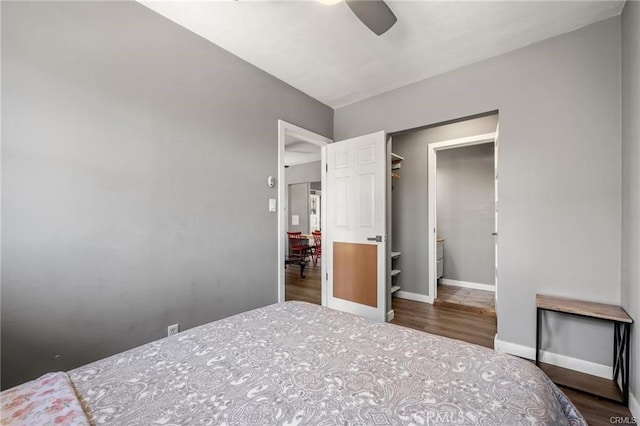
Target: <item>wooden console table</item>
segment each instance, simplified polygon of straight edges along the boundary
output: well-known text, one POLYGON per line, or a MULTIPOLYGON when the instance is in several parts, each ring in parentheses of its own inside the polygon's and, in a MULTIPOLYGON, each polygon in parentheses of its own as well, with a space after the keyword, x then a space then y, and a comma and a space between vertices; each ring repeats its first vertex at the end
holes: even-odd
POLYGON ((613 382, 622 400, 613 400, 628 407, 629 390, 630 331, 633 320, 621 306, 591 302, 567 298, 536 294, 537 317, 536 332, 536 354, 535 361, 538 366, 541 341, 541 333, 542 311, 551 311, 578 316, 594 318, 614 322, 613 382), (621 378, 621 389, 618 384, 618 378, 621 378))

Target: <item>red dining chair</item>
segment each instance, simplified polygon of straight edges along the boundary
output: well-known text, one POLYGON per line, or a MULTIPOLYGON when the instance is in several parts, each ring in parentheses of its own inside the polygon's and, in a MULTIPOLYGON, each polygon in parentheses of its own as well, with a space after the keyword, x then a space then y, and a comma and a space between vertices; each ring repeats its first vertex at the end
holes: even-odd
POLYGON ((312 235, 314 240, 314 249, 312 255, 313 263, 314 267, 316 267, 318 258, 321 257, 322 253, 322 235, 320 230, 312 231, 312 235))
POLYGON ((287 232, 289 244, 289 257, 291 258, 295 257, 301 259, 303 262, 306 258, 306 257, 312 254, 312 246, 305 243, 306 239, 302 237, 301 232, 287 232))

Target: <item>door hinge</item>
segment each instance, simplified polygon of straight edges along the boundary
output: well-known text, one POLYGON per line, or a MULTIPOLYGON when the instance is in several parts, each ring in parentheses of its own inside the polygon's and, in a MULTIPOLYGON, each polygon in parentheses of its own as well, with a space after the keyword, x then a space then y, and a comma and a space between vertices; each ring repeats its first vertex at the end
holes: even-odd
POLYGON ((328 171, 328 163, 325 164, 326 170, 327 173, 328 171))
POLYGON ((325 280, 326 279, 327 282, 328 280, 328 271, 326 274, 325 280))

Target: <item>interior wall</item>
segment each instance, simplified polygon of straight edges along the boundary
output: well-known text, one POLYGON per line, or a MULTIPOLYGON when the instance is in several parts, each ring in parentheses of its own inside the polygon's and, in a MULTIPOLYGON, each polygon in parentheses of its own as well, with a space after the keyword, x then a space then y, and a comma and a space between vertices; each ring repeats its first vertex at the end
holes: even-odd
POLYGON ((638 323, 640 319, 640 151, 640 81, 640 2, 627 1, 622 12, 622 305, 636 322, 632 328, 631 347, 630 384, 631 391, 635 398, 635 403, 632 407, 634 416, 640 419, 640 405, 637 400, 640 396, 640 336, 638 332, 638 323))
POLYGON ((494 143, 476 145, 437 151, 437 236, 444 239, 444 264, 443 279, 489 285, 493 286, 495 282, 495 238, 492 234, 495 227, 495 210, 494 143))
POLYGON ((423 295, 429 295, 428 281, 429 277, 428 252, 428 182, 429 178, 428 167, 428 144, 482 134, 495 132, 498 121, 497 114, 440 126, 407 132, 393 136, 393 151, 404 157, 399 173, 402 178, 393 180, 392 222, 393 250, 403 253, 396 262, 401 271, 400 282, 403 291, 423 295))
POLYGON ((2 2, 2 299, 1 304, 2 388, 6 388, 49 371, 66 370, 165 336, 169 324, 179 323, 182 330, 277 301, 277 216, 268 212, 268 198, 277 198, 276 188, 267 188, 266 177, 277 174, 278 118, 331 138, 333 110, 135 2, 2 2))
POLYGON ((288 186, 288 231, 295 232, 309 233, 309 205, 310 185, 309 182, 289 185, 288 186), (298 216, 298 223, 294 224, 292 220, 293 216, 298 216))
POLYGON ((308 163, 293 165, 285 169, 285 179, 287 184, 292 184, 310 182, 317 182, 321 181, 321 160, 308 163))
MULTIPOLYGON (((334 138, 339 140, 380 130, 396 132, 495 110, 500 114, 499 178, 498 327, 498 339, 530 357, 535 346, 535 294, 544 293, 619 304, 621 299, 620 275, 621 249, 620 38, 620 17, 615 17, 598 23, 341 108, 335 111, 334 138)), ((548 329, 556 338, 545 342, 544 349, 582 360, 611 365, 612 341, 610 327, 587 324, 580 320, 563 319, 560 324, 548 324, 548 329)), ((419 199, 426 188, 426 183, 414 196, 419 199)))
MULTIPOLYGON (((289 184, 310 183, 310 188, 314 189, 314 186, 318 186, 317 189, 321 189, 321 161, 314 161, 307 163, 293 165, 285 169, 285 181, 287 192, 284 208, 287 219, 287 225, 289 230, 295 231, 308 232, 298 228, 300 227, 291 228, 291 214, 295 214, 289 211, 289 201, 291 198, 289 191, 289 184)), ((288 239, 286 233, 282 238, 288 253, 288 239)))

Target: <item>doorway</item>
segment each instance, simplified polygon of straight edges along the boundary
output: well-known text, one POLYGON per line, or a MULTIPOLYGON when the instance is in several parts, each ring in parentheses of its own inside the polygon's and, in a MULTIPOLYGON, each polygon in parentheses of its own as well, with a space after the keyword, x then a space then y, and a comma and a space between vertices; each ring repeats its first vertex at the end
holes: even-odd
MULTIPOLYGON (((315 270, 310 260, 303 264, 284 265, 289 251, 287 232, 291 227, 300 228, 301 224, 305 227, 305 235, 309 235, 313 229, 307 229, 311 221, 317 221, 322 225, 325 221, 324 197, 326 174, 326 147, 332 140, 282 120, 278 120, 279 133, 278 140, 278 294, 278 302, 285 302, 287 293, 286 286, 287 277, 298 277, 297 283, 304 286, 320 287, 319 298, 313 302, 326 305, 326 296, 325 281, 320 278, 326 275, 326 264, 319 258, 315 270), (301 194, 302 198, 296 195, 296 209, 302 209, 293 214, 289 207, 291 194, 301 194), (313 194, 316 204, 313 213, 310 208, 313 194)), ((296 297, 296 292, 291 293, 296 300, 301 299, 307 301, 302 295, 296 297)))
POLYGON ((278 224, 278 300, 283 303, 286 298, 285 265, 293 259, 287 259, 287 241, 291 241, 299 254, 294 260, 297 264, 308 248, 300 244, 300 234, 296 239, 287 234, 289 212, 285 209, 286 189, 286 179, 285 156, 287 144, 306 142, 320 147, 321 175, 320 219, 322 226, 322 256, 320 260, 321 278, 321 305, 381 321, 386 318, 387 274, 386 226, 385 213, 386 187, 385 183, 387 165, 385 132, 381 131, 332 143, 329 139, 279 119, 278 224))
POLYGON ((438 294, 440 286, 445 300, 439 303, 468 308, 494 316, 497 291, 497 188, 498 181, 497 166, 497 151, 498 131, 491 133, 434 143, 428 146, 429 176, 429 259, 431 273, 429 277, 430 294, 434 294, 434 301, 440 300, 438 294))

